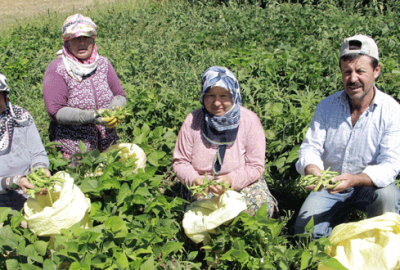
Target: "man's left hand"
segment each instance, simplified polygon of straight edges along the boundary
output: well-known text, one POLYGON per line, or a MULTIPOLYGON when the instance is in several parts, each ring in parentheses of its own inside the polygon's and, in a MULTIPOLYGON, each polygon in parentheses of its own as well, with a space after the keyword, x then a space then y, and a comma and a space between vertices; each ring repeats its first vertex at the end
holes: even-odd
POLYGON ((354 175, 347 173, 343 173, 342 175, 336 176, 332 178, 332 182, 336 183, 340 181, 340 184, 339 184, 335 187, 331 189, 327 189, 328 193, 333 194, 335 194, 343 191, 347 189, 347 188, 359 186, 372 186, 374 185, 369 176, 363 173, 355 175, 354 175))

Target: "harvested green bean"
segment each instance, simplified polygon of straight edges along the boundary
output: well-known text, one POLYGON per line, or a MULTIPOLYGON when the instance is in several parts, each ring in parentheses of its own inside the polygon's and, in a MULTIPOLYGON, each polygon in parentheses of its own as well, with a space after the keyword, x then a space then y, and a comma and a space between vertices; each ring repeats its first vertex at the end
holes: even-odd
POLYGON ((229 186, 229 184, 224 182, 218 183, 214 181, 213 180, 213 176, 209 181, 207 178, 207 172, 206 174, 202 185, 189 187, 188 188, 192 193, 194 195, 200 193, 204 195, 204 196, 208 196, 208 195, 205 191, 205 189, 212 185, 219 185, 224 188, 227 189, 231 189, 229 186))
POLYGON ((32 172, 28 175, 27 176, 28 181, 35 186, 34 189, 28 189, 26 193, 32 197, 32 198, 36 198, 36 193, 40 192, 43 188, 48 190, 51 204, 53 204, 53 202, 50 190, 54 190, 54 185, 57 184, 61 184, 65 182, 65 181, 62 177, 56 176, 47 177, 46 172, 44 168, 40 168, 36 170, 32 170, 32 172))
POLYGON ((316 185, 313 191, 318 191, 321 186, 322 186, 327 189, 332 189, 338 185, 339 185, 341 181, 336 182, 332 182, 331 179, 335 176, 339 175, 338 172, 332 171, 330 171, 330 167, 326 170, 320 170, 321 176, 318 177, 314 175, 310 174, 306 176, 302 176, 300 180, 305 186, 314 185, 316 185))

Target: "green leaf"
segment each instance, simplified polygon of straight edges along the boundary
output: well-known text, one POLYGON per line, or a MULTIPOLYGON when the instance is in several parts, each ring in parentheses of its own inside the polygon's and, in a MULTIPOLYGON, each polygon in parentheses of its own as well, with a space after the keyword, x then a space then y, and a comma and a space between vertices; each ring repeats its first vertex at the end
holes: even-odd
POLYGON ((153 132, 153 136, 156 138, 161 138, 163 133, 163 127, 159 126, 155 128, 153 132))
POLYGON ((88 179, 84 179, 80 185, 79 186, 79 187, 83 193, 87 193, 91 192, 96 193, 98 192, 97 187, 98 189, 99 182, 96 180, 88 179))
POLYGON ((42 263, 43 261, 43 257, 37 255, 36 252, 37 252, 34 245, 31 244, 26 247, 26 254, 28 258, 37 262, 42 263))
POLYGON ((16 270, 20 269, 19 266, 19 264, 17 260, 15 259, 10 259, 6 260, 6 265, 8 270, 16 270))
POLYGON ((283 108, 283 104, 279 103, 274 103, 272 106, 272 112, 274 115, 278 115, 282 113, 283 108))
POLYGON ((197 256, 198 255, 198 251, 193 251, 191 252, 190 252, 188 256, 188 260, 190 261, 194 260, 197 256))
POLYGON ((132 193, 128 184, 126 183, 124 183, 119 190, 118 194, 116 200, 117 198, 117 205, 119 205, 123 203, 124 199, 131 195, 132 193))
POLYGON ((312 257, 311 253, 309 252, 311 251, 306 250, 304 251, 303 252, 301 256, 301 261, 300 270, 305 269, 309 266, 310 261, 312 257))
POLYGON ((75 242, 69 242, 68 244, 67 242, 67 247, 66 249, 68 253, 73 253, 78 254, 79 252, 79 243, 75 242))
POLYGON ((120 188, 120 181, 119 183, 118 179, 113 178, 109 178, 103 181, 102 181, 98 188, 100 190, 118 189, 120 188))
POLYGON ((170 130, 166 132, 163 137, 164 137, 165 141, 171 141, 175 142, 177 137, 175 133, 172 131, 170 130))
POLYGON ((280 157, 280 158, 272 162, 272 164, 278 168, 279 169, 285 166, 286 162, 286 157, 280 157))
POLYGON ((81 264, 78 262, 74 262, 69 266, 69 270, 81 270, 82 268, 81 269, 81 264))
POLYGON ((145 205, 147 204, 147 200, 141 195, 137 194, 135 194, 132 199, 132 203, 137 204, 145 205))
POLYGON ((105 266, 109 266, 109 257, 106 257, 108 256, 98 254, 94 258, 93 257, 91 261, 91 265, 93 268, 106 269, 108 268, 105 266))
POLYGON ((332 258, 327 255, 328 256, 324 259, 320 259, 321 263, 326 266, 332 269, 339 270, 347 270, 347 268, 340 263, 337 259, 333 258, 332 258))
POLYGON ((299 155, 299 151, 300 145, 295 145, 297 146, 293 147, 289 154, 289 155, 286 160, 286 163, 290 163, 297 159, 298 159, 299 155))
POLYGON ((46 251, 47 249, 48 243, 44 241, 35 241, 34 243, 34 247, 37 252, 42 256, 46 255, 46 251))
POLYGON ((135 137, 134 142, 135 144, 140 145, 145 141, 147 134, 141 133, 140 135, 135 137))
POLYGON ((151 270, 156 269, 154 262, 154 260, 153 256, 150 256, 148 260, 147 258, 147 261, 146 261, 141 265, 140 270, 151 270))
POLYGON ((158 166, 159 164, 159 162, 158 161, 163 158, 166 154, 164 151, 156 151, 154 152, 153 152, 149 155, 147 159, 150 164, 154 166, 158 166))
POLYGON ((312 216, 310 220, 305 227, 305 232, 311 231, 314 227, 314 220, 312 216))
POLYGON ((142 187, 139 187, 134 191, 135 195, 141 195, 145 197, 151 197, 152 195, 149 190, 149 187, 144 186, 140 186, 142 187))
POLYGON ((87 146, 81 141, 79 141, 79 148, 82 153, 85 153, 87 150, 87 146))
POLYGON ((104 250, 107 251, 111 249, 115 249, 113 248, 117 247, 115 243, 116 242, 110 241, 105 241, 103 247, 104 250))
POLYGON ((238 250, 244 250, 246 247, 246 242, 242 239, 233 239, 232 248, 238 250))
POLYGON ((163 257, 165 257, 169 255, 170 253, 178 251, 183 248, 183 243, 173 242, 167 242, 162 248, 163 257))
POLYGON ((142 135, 143 133, 146 137, 150 132, 150 127, 146 124, 144 124, 141 129, 142 135))
POLYGON ((233 261, 234 259, 231 255, 233 251, 232 249, 222 255, 220 258, 221 260, 228 261, 233 261))
POLYGON ((115 238, 122 238, 126 236, 128 232, 125 221, 121 219, 122 218, 115 216, 113 216, 105 220, 104 224, 105 228, 110 230, 114 235, 115 238))
POLYGON ((39 267, 34 265, 28 264, 20 264, 20 269, 23 270, 40 270, 43 269, 39 267))
POLYGON ((2 223, 6 220, 8 215, 10 212, 10 208, 6 207, 0 207, 0 223, 2 223))
POLYGON ((91 261, 92 257, 96 256, 94 254, 90 254, 86 256, 83 262, 81 260, 81 266, 82 270, 91 270, 91 261))
POLYGON ((152 254, 153 252, 151 246, 147 246, 146 248, 141 248, 134 250, 134 252, 135 256, 143 254, 152 254))
POLYGON ((51 259, 46 259, 43 264, 43 270, 57 270, 57 266, 54 261, 50 260, 51 259))
POLYGON ((94 243, 98 240, 99 240, 102 235, 103 237, 103 233, 92 231, 91 231, 89 235, 89 238, 87 240, 88 243, 94 243))
POLYGON ((334 246, 330 241, 329 239, 325 237, 322 237, 317 240, 316 241, 320 244, 324 245, 325 246, 330 246, 328 245, 334 246))
POLYGON ((157 153, 154 152, 152 153, 147 157, 147 161, 152 165, 154 166, 158 166, 158 157, 157 153))
POLYGON ((266 218, 268 213, 268 204, 266 201, 257 211, 256 215, 254 216, 257 218, 266 218))
POLYGON ((63 144, 56 142, 49 142, 45 144, 45 148, 49 148, 55 146, 60 146, 63 144))
POLYGON ((117 264, 124 269, 129 269, 129 262, 126 255, 124 254, 126 253, 120 252, 121 253, 116 252, 115 251, 114 256, 116 259, 117 264))
POLYGON ((56 168, 57 168, 65 166, 69 164, 69 161, 66 159, 56 159, 52 161, 52 163, 55 169, 56 168))

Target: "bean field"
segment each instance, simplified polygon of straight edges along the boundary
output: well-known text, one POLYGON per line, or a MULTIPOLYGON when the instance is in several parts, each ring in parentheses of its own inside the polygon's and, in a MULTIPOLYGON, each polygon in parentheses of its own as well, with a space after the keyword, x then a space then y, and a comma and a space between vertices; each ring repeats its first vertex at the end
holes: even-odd
MULTIPOLYGON (((49 119, 43 102, 42 87, 44 72, 62 45, 61 26, 68 13, 48 12, 35 19, 0 30, 0 69, 9 79, 11 102, 27 109, 33 116, 49 155, 52 172, 66 171, 74 177, 75 183, 91 201, 90 218, 94 227, 84 230, 77 226, 51 237, 40 237, 19 225, 23 218, 22 213, 16 213, 0 208, 0 223, 4 222, 0 232, 0 268, 23 269, 209 269, 219 253, 218 269, 317 269, 320 262, 334 269, 346 269, 323 252, 330 242, 325 238, 314 241, 300 241, 293 234, 293 224, 295 216, 307 194, 300 183, 300 177, 294 168, 299 148, 317 105, 323 98, 343 88, 339 66, 339 48, 344 38, 360 33, 372 36, 378 44, 381 55, 382 71, 377 81, 377 87, 400 101, 400 27, 398 23, 400 1, 337 1, 333 0, 315 1, 247 1, 237 0, 139 1, 121 1, 85 8, 81 14, 91 17, 98 27, 96 42, 100 53, 111 61, 126 92, 132 112, 117 129, 121 142, 134 143, 141 147, 147 155, 147 166, 145 172, 132 173, 132 163, 121 161, 118 156, 81 149, 82 164, 76 168, 67 167, 67 161, 52 146, 48 138, 49 119), (204 70, 213 65, 226 66, 236 75, 240 83, 243 105, 257 114, 262 122, 267 140, 265 172, 264 176, 272 193, 279 202, 280 218, 267 220, 262 207, 254 218, 242 213, 230 224, 219 227, 206 246, 198 246, 186 239, 182 226, 183 200, 179 198, 180 185, 171 169, 172 154, 179 129, 188 113, 200 107, 200 77, 204 70), (101 163, 103 174, 99 177, 94 173, 101 163)), ((357 219, 364 217, 359 212, 349 218, 357 219)))

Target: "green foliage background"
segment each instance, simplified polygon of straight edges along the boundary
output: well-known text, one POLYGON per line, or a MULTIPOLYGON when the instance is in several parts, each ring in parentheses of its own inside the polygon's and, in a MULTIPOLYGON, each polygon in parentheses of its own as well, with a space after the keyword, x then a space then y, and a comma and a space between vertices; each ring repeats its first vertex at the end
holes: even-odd
MULTIPOLYGON (((380 89, 399 100, 400 69, 399 64, 399 39, 400 27, 398 23, 399 1, 286 1, 190 1, 126 1, 105 7, 88 10, 81 13, 92 18, 98 26, 98 36, 96 40, 100 53, 111 61, 133 107, 134 117, 129 118, 127 124, 117 127, 122 142, 134 142, 141 146, 150 157, 149 163, 156 168, 156 175, 161 175, 166 183, 174 179, 171 170, 171 157, 177 133, 187 114, 199 106, 200 76, 207 67, 214 65, 226 66, 237 75, 242 89, 243 105, 257 113, 265 129, 267 140, 267 155, 265 176, 272 192, 279 201, 281 213, 284 217, 287 211, 297 211, 306 195, 297 182, 299 177, 294 168, 298 149, 318 102, 326 96, 342 89, 341 75, 338 65, 340 43, 346 37, 361 33, 371 36, 376 40, 380 50, 383 68, 377 84, 380 89)), ((42 82, 47 66, 55 57, 62 44, 61 25, 68 14, 57 13, 44 15, 37 20, 3 30, 0 42, 0 69, 8 78, 11 90, 12 102, 29 110, 34 117, 44 143, 48 142, 48 129, 49 120, 44 106, 42 94, 42 82)), ((291 222, 289 219, 287 231, 291 233, 291 222)))
MULTIPOLYGON (((248 4, 240 2, 199 1, 191 2, 147 2, 127 2, 84 12, 98 24, 98 36, 96 40, 101 54, 109 58, 114 66, 132 104, 135 115, 127 125, 119 128, 121 141, 133 141, 139 129, 146 125, 152 130, 161 126, 163 134, 169 131, 170 143, 150 141, 148 145, 151 149, 163 148, 170 157, 173 146, 172 142, 180 127, 187 114, 198 107, 200 76, 205 69, 212 65, 226 66, 236 74, 241 84, 244 105, 258 114, 266 131, 267 141, 266 176, 271 189, 278 198, 282 209, 288 209, 298 206, 304 196, 296 190, 296 180, 298 176, 292 165, 297 157, 297 149, 302 140, 316 105, 322 98, 342 88, 338 59, 339 48, 343 38, 360 33, 372 36, 377 42, 381 53, 383 69, 378 81, 379 88, 399 99, 399 27, 396 20, 400 4, 396 1, 387 2, 373 1, 363 6, 358 2, 320 1, 315 6, 304 0, 301 4, 270 1, 248 4)), ((48 14, 37 21, 9 29, 2 37, 0 43, 0 65, 10 82, 13 102, 28 109, 34 116, 44 142, 48 141, 47 135, 48 119, 42 98, 42 80, 47 66, 55 57, 62 44, 60 29, 66 14, 48 14)))

